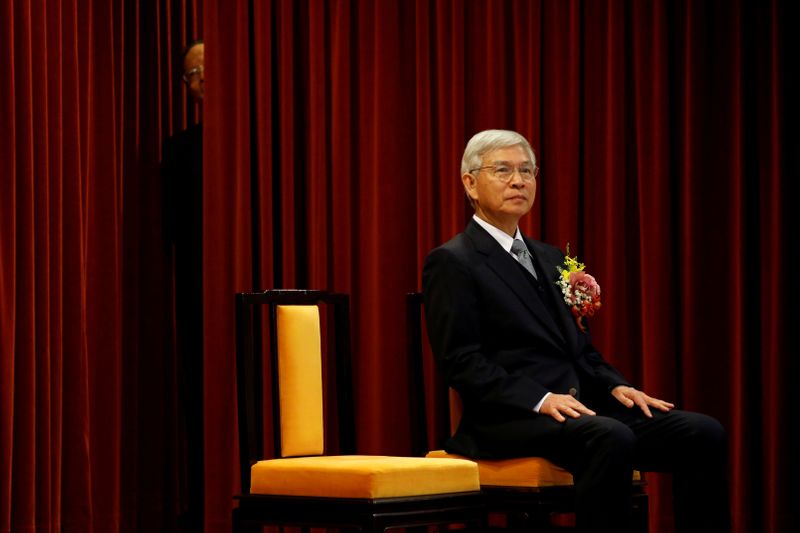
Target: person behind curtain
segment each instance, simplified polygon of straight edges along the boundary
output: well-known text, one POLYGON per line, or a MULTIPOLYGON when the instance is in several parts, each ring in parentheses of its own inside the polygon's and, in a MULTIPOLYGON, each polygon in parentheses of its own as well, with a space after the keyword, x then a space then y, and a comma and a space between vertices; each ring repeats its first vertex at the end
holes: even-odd
MULTIPOLYGON (((164 216, 174 269, 175 331, 178 366, 178 408, 183 432, 180 471, 182 475, 181 486, 186 498, 179 521, 180 531, 196 533, 203 531, 204 468, 203 459, 203 310, 202 267, 202 123, 200 122, 168 138, 163 147, 162 174, 165 193, 164 216)), ((204 92, 204 45, 202 39, 188 44, 182 55, 182 78, 191 99, 198 106, 201 117, 204 92)))
MULTIPOLYGON (((465 230, 427 255, 422 275, 427 327, 433 351, 448 385, 459 392, 464 408, 459 427, 446 444, 447 451, 475 458, 542 456, 572 472, 575 481, 577 526, 582 532, 619 532, 628 530, 633 469, 672 473, 675 517, 678 532, 726 532, 730 530, 727 480, 726 433, 718 421, 706 415, 675 409, 672 403, 653 397, 636 388, 593 347, 585 316, 579 322, 569 309, 557 281, 562 278, 559 268, 570 270, 560 249, 523 235, 517 223, 533 207, 538 171, 535 156, 526 138, 514 131, 488 130, 474 135, 465 148, 461 166, 461 182, 475 213, 465 230)), ((584 278, 587 287, 597 284, 584 278)))

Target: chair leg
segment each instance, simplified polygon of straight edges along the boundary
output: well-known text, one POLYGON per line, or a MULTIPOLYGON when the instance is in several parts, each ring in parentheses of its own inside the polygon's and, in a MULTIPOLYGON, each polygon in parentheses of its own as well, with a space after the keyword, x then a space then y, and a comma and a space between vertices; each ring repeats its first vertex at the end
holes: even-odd
POLYGON ((238 509, 234 509, 232 513, 232 533, 263 533, 263 527, 255 525, 247 525, 243 524, 238 509))
POLYGON ((632 530, 636 533, 648 533, 649 527, 649 502, 647 494, 641 493, 643 494, 634 494, 632 501, 632 514, 631 512, 632 530))

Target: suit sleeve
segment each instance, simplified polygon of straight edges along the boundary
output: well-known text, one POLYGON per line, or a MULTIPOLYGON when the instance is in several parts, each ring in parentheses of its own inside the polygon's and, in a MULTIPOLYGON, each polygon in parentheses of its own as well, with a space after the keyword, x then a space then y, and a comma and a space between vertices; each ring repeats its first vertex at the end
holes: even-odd
POLYGON ((510 373, 490 360, 482 350, 481 341, 481 313, 478 291, 469 267, 450 250, 440 247, 427 256, 423 272, 423 289, 427 329, 433 351, 447 384, 459 392, 465 402, 478 403, 485 406, 491 405, 513 407, 531 411, 549 390, 530 377, 510 373))
POLYGON ((582 355, 582 359, 586 365, 587 372, 593 377, 595 382, 600 384, 608 393, 617 386, 622 385, 632 386, 624 377, 620 372, 603 358, 599 351, 590 344, 588 344, 582 355))

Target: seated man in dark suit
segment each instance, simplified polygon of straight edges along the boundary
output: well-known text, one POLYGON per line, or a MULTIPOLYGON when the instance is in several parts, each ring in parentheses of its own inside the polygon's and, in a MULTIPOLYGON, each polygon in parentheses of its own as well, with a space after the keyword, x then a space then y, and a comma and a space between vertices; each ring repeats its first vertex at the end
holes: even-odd
POLYGON ((595 308, 600 291, 595 281, 559 249, 521 235, 517 222, 533 207, 538 169, 533 151, 525 138, 514 131, 490 130, 475 134, 465 149, 461 167, 463 187, 476 212, 465 231, 431 252, 424 263, 423 287, 428 330, 433 350, 447 383, 460 393, 465 410, 458 429, 447 444, 448 451, 476 458, 500 458, 532 455, 545 457, 571 472, 575 479, 577 521, 580 531, 626 532, 630 506, 632 470, 672 472, 677 531, 729 532, 730 528, 727 486, 726 433, 718 421, 705 415, 674 409, 673 405, 634 388, 592 345, 583 317, 595 308))

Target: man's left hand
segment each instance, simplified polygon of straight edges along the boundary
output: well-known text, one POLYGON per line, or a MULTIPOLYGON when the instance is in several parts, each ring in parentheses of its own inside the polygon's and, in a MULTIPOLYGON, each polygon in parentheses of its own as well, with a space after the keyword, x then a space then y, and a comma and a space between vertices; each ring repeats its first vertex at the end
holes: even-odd
POLYGON ((634 405, 638 406, 647 417, 652 418, 650 406, 663 412, 667 412, 674 408, 674 404, 655 398, 651 397, 643 392, 629 386, 623 385, 619 385, 610 392, 618 401, 627 407, 631 409, 634 405))

